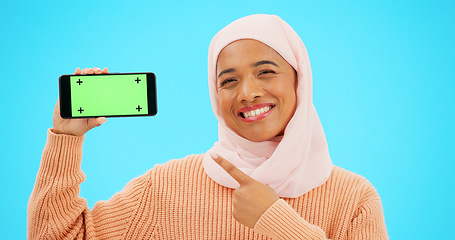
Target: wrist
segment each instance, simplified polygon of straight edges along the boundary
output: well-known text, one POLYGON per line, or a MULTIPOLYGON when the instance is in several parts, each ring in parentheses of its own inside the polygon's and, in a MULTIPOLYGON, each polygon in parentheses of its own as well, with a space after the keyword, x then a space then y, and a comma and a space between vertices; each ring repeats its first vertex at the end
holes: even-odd
POLYGON ((82 136, 84 136, 84 134, 81 134, 81 135, 68 132, 60 130, 57 128, 51 128, 50 131, 55 134, 67 135, 79 137, 82 136))

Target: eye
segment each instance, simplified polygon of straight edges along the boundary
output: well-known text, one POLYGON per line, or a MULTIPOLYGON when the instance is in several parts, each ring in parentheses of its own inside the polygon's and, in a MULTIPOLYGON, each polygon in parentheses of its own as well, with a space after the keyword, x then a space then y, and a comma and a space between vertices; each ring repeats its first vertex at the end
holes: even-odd
POLYGON ((264 70, 260 72, 259 75, 268 74, 275 74, 276 72, 272 70, 264 70))
POLYGON ((220 87, 222 87, 226 84, 237 80, 233 79, 235 78, 230 78, 228 79, 227 79, 223 81, 222 82, 220 85, 220 87))

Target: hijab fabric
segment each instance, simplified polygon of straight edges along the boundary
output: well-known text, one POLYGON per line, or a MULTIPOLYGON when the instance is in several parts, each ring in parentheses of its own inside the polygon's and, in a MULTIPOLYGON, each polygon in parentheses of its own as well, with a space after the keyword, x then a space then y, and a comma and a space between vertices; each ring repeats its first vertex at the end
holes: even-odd
POLYGON ((208 66, 208 76, 210 97, 213 110, 218 122, 218 134, 219 140, 205 155, 203 161, 204 170, 210 178, 219 184, 231 188, 236 188, 240 185, 210 157, 210 153, 216 153, 230 162, 250 177, 272 188, 281 197, 296 198, 323 184, 329 178, 333 166, 329 154, 325 134, 312 101, 312 77, 309 59, 306 49, 302 41, 295 31, 284 21, 279 17, 275 15, 256 14, 241 18, 233 22, 218 32, 212 40, 209 47, 208 66), (286 127, 284 135, 262 142, 253 142, 240 136, 229 128, 223 118, 219 106, 216 81, 216 68, 218 56, 224 47, 233 42, 242 39, 253 39, 261 42, 269 46, 282 56, 297 71, 297 105, 295 113, 286 127))

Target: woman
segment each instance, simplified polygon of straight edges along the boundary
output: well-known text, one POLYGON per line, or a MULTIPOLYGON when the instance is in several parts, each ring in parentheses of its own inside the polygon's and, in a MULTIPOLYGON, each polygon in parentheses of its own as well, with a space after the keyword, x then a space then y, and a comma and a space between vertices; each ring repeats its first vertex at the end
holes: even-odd
MULTIPOLYGON (((380 199, 373 186, 364 178, 332 165, 324 133, 312 101, 312 80, 309 59, 303 43, 291 27, 277 16, 269 15, 252 15, 237 20, 218 32, 210 44, 208 66, 210 95, 214 112, 219 122, 219 141, 205 154, 193 155, 156 166, 144 175, 132 180, 122 191, 114 195, 111 200, 96 203, 93 210, 88 209, 86 201, 78 196, 79 185, 85 177, 80 168, 83 137, 88 130, 105 122, 104 118, 81 120, 64 120, 60 118, 58 104, 54 111, 54 126, 48 133, 48 138, 34 190, 29 202, 28 238, 149 239, 373 239, 388 239, 380 199)), ((94 68, 81 70, 77 69, 75 74, 107 73, 107 69, 94 68)))

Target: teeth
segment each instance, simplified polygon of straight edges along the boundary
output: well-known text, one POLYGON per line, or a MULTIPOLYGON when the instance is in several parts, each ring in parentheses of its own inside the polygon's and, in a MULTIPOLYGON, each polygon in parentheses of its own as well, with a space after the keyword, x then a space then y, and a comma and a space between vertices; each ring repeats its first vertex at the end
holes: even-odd
POLYGON ((245 118, 253 117, 260 114, 267 112, 273 107, 270 106, 266 106, 268 107, 265 107, 258 109, 247 112, 244 112, 243 114, 245 118))

